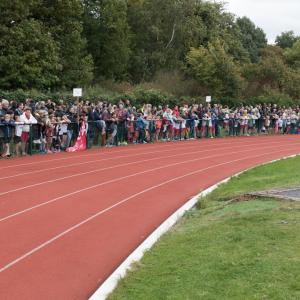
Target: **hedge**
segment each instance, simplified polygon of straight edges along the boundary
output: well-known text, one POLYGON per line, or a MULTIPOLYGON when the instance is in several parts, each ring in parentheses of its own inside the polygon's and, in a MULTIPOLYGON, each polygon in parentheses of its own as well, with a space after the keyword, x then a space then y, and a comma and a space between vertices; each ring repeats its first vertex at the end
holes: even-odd
MULTIPOLYGON (((162 105, 169 105, 172 107, 176 105, 199 103, 204 103, 206 97, 200 96, 196 98, 186 97, 181 97, 179 98, 156 89, 150 89, 136 88, 129 92, 125 93, 120 93, 106 90, 98 87, 96 88, 91 87, 84 90, 84 99, 92 102, 96 102, 100 100, 115 103, 122 99, 122 100, 129 99, 134 106, 139 106, 145 103, 150 103, 155 106, 162 105)), ((40 92, 36 90, 26 91, 22 90, 10 91, 6 91, 0 90, 0 99, 14 100, 19 102, 29 98, 33 98, 36 102, 41 101, 47 101, 47 99, 51 99, 57 102, 62 99, 66 104, 75 100, 72 95, 72 91, 48 92, 40 92)), ((228 97, 224 97, 219 99, 213 99, 213 103, 220 103, 232 107, 237 106, 242 104, 253 105, 260 103, 267 103, 276 104, 282 106, 291 106, 300 105, 300 101, 292 99, 288 96, 283 94, 275 94, 271 95, 263 96, 249 99, 233 99, 228 97)))

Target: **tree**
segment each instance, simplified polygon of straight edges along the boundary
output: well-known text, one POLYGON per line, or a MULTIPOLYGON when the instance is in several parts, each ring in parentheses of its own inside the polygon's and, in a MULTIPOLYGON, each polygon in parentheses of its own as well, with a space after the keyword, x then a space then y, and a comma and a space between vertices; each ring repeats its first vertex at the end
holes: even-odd
POLYGON ((282 48, 282 49, 291 48, 294 44, 299 38, 300 37, 295 36, 295 35, 294 31, 286 31, 277 36, 275 41, 276 45, 282 48))
POLYGON ((28 0, 26 1, 14 1, 10 2, 6 1, 1 2, 0 7, 0 33, 1 37, 0 42, 0 87, 7 89, 15 89, 20 88, 27 89, 34 88, 43 89, 51 87, 57 83, 58 79, 57 75, 61 67, 59 60, 59 49, 57 44, 51 35, 41 22, 31 18, 31 9, 37 2, 28 0))
POLYGON ((122 80, 126 78, 127 76, 128 63, 130 51, 129 45, 130 41, 130 34, 127 19, 127 6, 125 0, 84 0, 84 35, 86 36, 88 43, 88 51, 92 54, 94 62, 95 77, 97 79, 101 78, 122 80))
POLYGON ((239 34, 239 29, 235 24, 233 15, 223 11, 223 4, 204 1, 200 1, 188 0, 184 1, 178 0, 128 0, 128 20, 132 33, 132 48, 129 67, 129 71, 134 82, 151 79, 159 70, 169 70, 180 69, 184 64, 186 55, 192 47, 197 48, 201 46, 207 47, 208 44, 216 39, 223 40, 227 51, 232 55, 235 60, 243 62, 249 62, 249 57, 240 40, 236 38, 239 34))
POLYGON ((244 18, 239 18, 235 21, 240 30, 240 34, 239 38, 241 41, 243 46, 247 51, 249 54, 251 61, 251 62, 255 63, 258 62, 260 49, 264 48, 267 46, 267 42, 266 35, 262 29, 258 27, 256 27, 254 23, 248 18, 246 17, 242 17, 244 18))
MULTIPOLYGON (((182 42, 179 48, 176 47, 178 44, 180 33, 182 29, 182 16, 184 12, 183 7, 185 1, 164 0, 166 1, 152 0, 139 1, 135 0, 128 0, 128 20, 132 35, 131 54, 129 65, 129 70, 132 80, 135 82, 151 79, 158 70, 173 68, 176 63, 178 64, 180 54, 178 54, 184 45, 182 42)), ((185 3, 191 2, 187 0, 185 3)))
POLYGON ((233 57, 228 54, 225 50, 224 44, 219 39, 213 42, 208 44, 208 48, 200 47, 198 49, 192 48, 187 57, 187 65, 186 69, 187 73, 198 81, 200 85, 206 88, 208 93, 218 97, 223 96, 238 97, 241 91, 243 85, 243 81, 241 77, 239 68, 235 63, 233 57))
POLYGON ((83 29, 82 25, 83 11, 83 4, 77 0, 40 0, 32 15, 37 19, 41 21, 50 33, 57 44, 58 44, 59 50, 60 63, 62 67, 59 76, 60 79, 58 87, 65 87, 69 88, 80 85, 85 85, 91 82, 93 75, 93 64, 92 57, 87 52, 87 48, 86 41, 82 34, 83 29))
POLYGON ((300 73, 300 40, 297 40, 293 45, 291 48, 286 49, 285 53, 285 57, 286 57, 289 64, 291 66, 295 69, 297 69, 300 73))
POLYGON ((244 67, 243 74, 246 79, 248 84, 247 89, 249 96, 257 96, 267 94, 271 91, 275 91, 279 93, 284 93, 289 94, 288 86, 291 79, 294 75, 292 71, 287 64, 283 49, 277 46, 269 46, 262 50, 261 51, 261 56, 259 62, 256 64, 252 64, 244 67))

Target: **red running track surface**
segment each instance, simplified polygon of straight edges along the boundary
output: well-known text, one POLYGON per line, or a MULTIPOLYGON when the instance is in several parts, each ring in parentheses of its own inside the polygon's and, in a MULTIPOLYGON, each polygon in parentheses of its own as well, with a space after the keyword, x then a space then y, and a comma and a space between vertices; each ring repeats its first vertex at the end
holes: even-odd
POLYGON ((286 156, 300 153, 300 140, 298 136, 233 138, 133 146, 103 150, 95 149, 91 151, 71 154, 64 153, 53 156, 37 156, 0 162, 0 299, 87 299, 136 247, 166 219, 194 195, 227 177, 253 166, 286 156))

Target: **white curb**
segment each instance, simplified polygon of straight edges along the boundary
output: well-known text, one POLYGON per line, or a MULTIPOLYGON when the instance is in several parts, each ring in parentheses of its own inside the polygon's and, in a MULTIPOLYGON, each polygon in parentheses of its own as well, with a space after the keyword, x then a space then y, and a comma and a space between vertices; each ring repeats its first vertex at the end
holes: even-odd
POLYGON ((203 198, 216 189, 222 184, 227 183, 231 179, 259 166, 261 166, 273 163, 282 160, 295 157, 300 155, 300 153, 285 157, 255 166, 238 173, 223 180, 203 191, 191 199, 181 207, 166 220, 139 245, 123 262, 104 282, 88 300, 105 300, 108 296, 116 287, 120 279, 125 277, 126 273, 130 268, 133 263, 140 261, 146 251, 150 249, 159 239, 163 234, 170 230, 170 228, 176 224, 187 211, 191 209, 196 205, 200 198, 203 198))

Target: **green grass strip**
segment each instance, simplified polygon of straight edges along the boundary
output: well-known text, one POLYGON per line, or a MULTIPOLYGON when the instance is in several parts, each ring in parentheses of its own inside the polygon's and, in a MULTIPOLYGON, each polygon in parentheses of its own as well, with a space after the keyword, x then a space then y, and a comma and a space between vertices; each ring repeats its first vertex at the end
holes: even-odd
POLYGON ((125 299, 173 299, 300 299, 300 203, 287 202, 270 199, 255 199, 248 201, 235 202, 229 201, 247 192, 282 187, 300 185, 300 156, 253 169, 223 185, 203 200, 197 209, 190 212, 143 257, 120 283, 117 290, 108 298, 112 300, 125 299))

